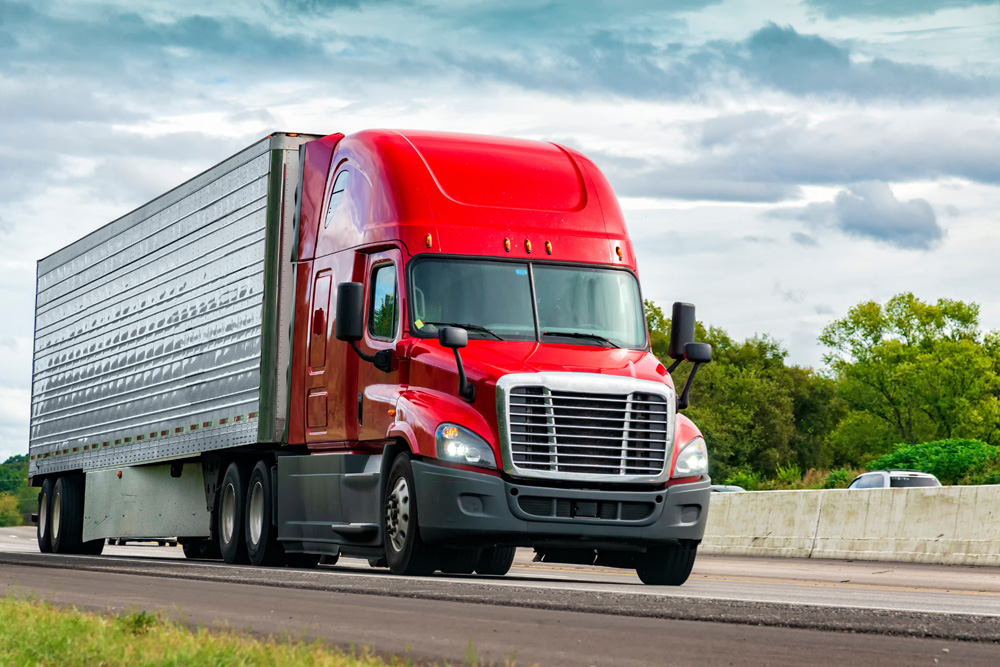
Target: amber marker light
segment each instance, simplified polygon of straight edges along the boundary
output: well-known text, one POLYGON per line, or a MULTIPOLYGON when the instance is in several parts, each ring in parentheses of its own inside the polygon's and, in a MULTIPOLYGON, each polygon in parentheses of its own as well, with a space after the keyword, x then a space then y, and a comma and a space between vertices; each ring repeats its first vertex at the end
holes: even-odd
POLYGON ((545 246, 547 254, 551 255, 552 253, 552 245, 550 241, 546 241, 545 246))
POLYGON ((387 410, 389 418, 390 417, 394 417, 396 414, 396 410, 391 408, 387 410))
POLYGON ((532 251, 532 245, 530 240, 525 240, 525 250, 529 255, 532 251))
POLYGON ((119 471, 117 473, 117 478, 121 479, 122 477, 122 473, 123 472, 119 471))
POLYGON ((510 252, 511 248, 511 243, 509 238, 505 238, 504 241, 504 248, 506 252, 510 252))
POLYGON ((616 253, 618 257, 619 261, 623 260, 623 254, 622 250, 620 246, 619 246, 617 247, 616 248, 616 253))
POLYGON ((431 234, 427 234, 425 238, 426 247, 431 249, 432 243, 432 238, 431 234))
POLYGON ((457 426, 447 426, 442 429, 441 433, 444 438, 448 440, 452 440, 458 437, 459 432, 457 426))

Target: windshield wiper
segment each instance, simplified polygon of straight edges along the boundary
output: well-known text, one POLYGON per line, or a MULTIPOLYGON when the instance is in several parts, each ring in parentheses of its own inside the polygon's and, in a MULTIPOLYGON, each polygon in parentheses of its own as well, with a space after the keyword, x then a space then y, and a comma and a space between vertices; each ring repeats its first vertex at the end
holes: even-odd
POLYGON ((503 342, 505 339, 495 333, 491 330, 480 325, 468 323, 460 323, 440 322, 424 321, 424 324, 438 326, 448 326, 457 327, 478 332, 486 333, 503 342))
POLYGON ((620 346, 616 344, 606 337, 591 333, 573 332, 557 332, 543 331, 542 336, 557 336, 575 338, 582 338, 595 340, 604 342, 613 347, 620 349, 620 346))

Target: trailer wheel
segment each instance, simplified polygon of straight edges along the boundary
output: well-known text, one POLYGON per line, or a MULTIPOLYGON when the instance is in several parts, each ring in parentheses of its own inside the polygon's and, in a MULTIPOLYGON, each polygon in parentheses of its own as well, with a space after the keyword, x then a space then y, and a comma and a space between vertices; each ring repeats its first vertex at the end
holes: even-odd
POLYGON ((483 575, 503 576, 509 571, 513 563, 516 551, 516 546, 496 546, 482 549, 481 553, 475 568, 476 573, 483 575))
POLYGON ((250 562, 247 552, 243 518, 245 505, 246 489, 246 480, 244 474, 235 461, 227 468, 219 494, 217 515, 218 519, 217 532, 220 550, 224 561, 230 564, 245 564, 250 562))
POLYGON ((51 478, 46 478, 42 483, 38 498, 38 512, 37 535, 38 546, 41 553, 48 553, 52 552, 51 532, 51 524, 50 515, 52 490, 53 484, 51 478))
POLYGON ((82 529, 83 507, 82 486, 80 478, 73 476, 60 476, 53 486, 51 505, 51 535, 52 549, 55 553, 64 554, 71 554, 78 553, 82 545, 82 529))
POLYGON ((210 539, 197 539, 190 541, 186 541, 182 543, 183 551, 185 558, 195 560, 220 560, 222 556, 219 548, 218 541, 210 539))
POLYGON ((384 548, 388 567, 396 575, 430 575, 435 569, 435 551, 423 542, 419 534, 418 519, 418 512, 412 468, 408 454, 403 453, 396 458, 389 473, 383 505, 382 525, 385 542, 384 548))
POLYGON ((272 516, 273 494, 269 467, 263 459, 257 462, 250 476, 248 487, 245 516, 245 531, 248 555, 251 563, 256 566, 269 566, 281 564, 283 550, 277 539, 277 530, 271 520, 272 516))
POLYGON ((686 582, 691 572, 697 551, 697 544, 683 542, 679 544, 651 548, 643 555, 639 557, 636 569, 639 577, 642 582, 649 585, 664 585, 679 586, 686 582))

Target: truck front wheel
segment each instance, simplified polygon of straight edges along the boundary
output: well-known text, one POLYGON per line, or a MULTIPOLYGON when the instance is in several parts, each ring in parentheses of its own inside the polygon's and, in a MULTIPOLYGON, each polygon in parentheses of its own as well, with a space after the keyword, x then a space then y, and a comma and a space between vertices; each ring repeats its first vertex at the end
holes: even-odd
POLYGON ((246 493, 246 482, 245 475, 235 461, 227 468, 219 494, 217 515, 218 519, 217 532, 220 550, 224 561, 230 564, 244 564, 249 563, 246 545, 244 526, 244 513, 246 493))
POLYGON ((435 554, 433 548, 425 544, 420 537, 418 523, 418 511, 413 472, 409 456, 403 453, 396 458, 390 470, 387 482, 382 515, 386 559, 388 566, 393 573, 399 575, 430 575, 435 569, 435 554))
POLYGON ((692 569, 697 550, 697 543, 682 542, 677 544, 649 548, 647 552, 639 557, 636 568, 638 576, 643 583, 650 585, 666 585, 679 586, 686 582, 692 569))
POLYGON ((509 571, 513 563, 516 551, 516 547, 512 546, 497 546, 493 547, 487 547, 482 550, 475 568, 476 573, 483 575, 503 576, 509 571))
POLYGON ((38 498, 38 511, 37 538, 39 549, 41 553, 49 553, 52 551, 50 514, 52 490, 53 484, 51 478, 46 478, 42 483, 38 498))

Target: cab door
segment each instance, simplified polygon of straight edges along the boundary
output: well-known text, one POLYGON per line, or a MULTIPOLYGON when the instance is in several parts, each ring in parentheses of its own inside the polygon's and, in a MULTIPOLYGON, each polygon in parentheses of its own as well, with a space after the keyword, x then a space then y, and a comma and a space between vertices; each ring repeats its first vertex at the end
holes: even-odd
POLYGON ((305 418, 307 441, 325 440, 329 429, 328 418, 330 397, 328 389, 327 366, 329 358, 330 303, 333 281, 333 273, 329 269, 317 273, 313 281, 307 350, 305 418))
MULTIPOLYGON (((386 251, 374 253, 368 256, 365 280, 366 288, 366 323, 364 339, 359 343, 366 352, 373 354, 382 350, 395 350, 401 337, 403 279, 401 254, 398 248, 386 251)), ((372 364, 363 362, 359 367, 357 409, 359 424, 359 439, 363 441, 375 441, 384 440, 389 427, 394 420, 394 409, 400 389, 400 373, 398 359, 394 359, 392 370, 388 373, 378 369, 372 364)))

